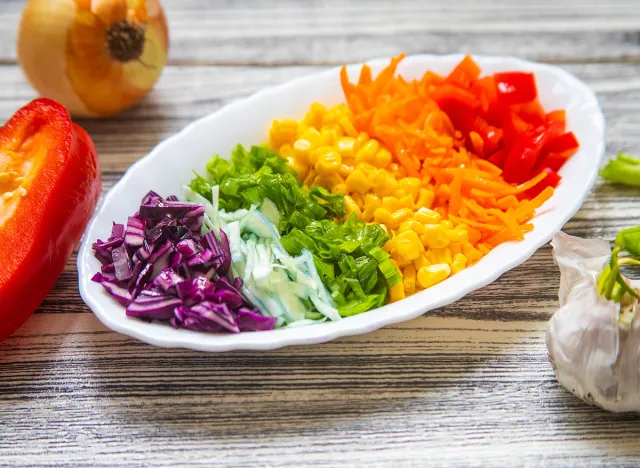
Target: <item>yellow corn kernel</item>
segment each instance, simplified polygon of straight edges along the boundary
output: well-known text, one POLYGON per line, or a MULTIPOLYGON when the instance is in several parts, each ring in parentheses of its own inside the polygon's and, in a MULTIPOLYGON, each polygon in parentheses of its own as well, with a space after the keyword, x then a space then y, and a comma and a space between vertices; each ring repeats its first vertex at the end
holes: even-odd
POLYGON ((332 190, 332 193, 339 193, 345 195, 348 193, 347 188, 345 183, 341 183, 333 186, 332 190))
POLYGON ((347 189, 351 192, 358 192, 363 194, 367 192, 373 186, 365 174, 361 169, 356 169, 347 177, 346 181, 347 189))
POLYGON ((369 139, 369 135, 365 132, 360 132, 357 138, 357 140, 359 144, 360 147, 366 143, 369 139))
POLYGON ((393 240, 395 252, 405 260, 412 261, 418 258, 424 251, 424 247, 417 234, 413 231, 407 231, 398 234, 393 240))
POLYGON ((357 162, 362 162, 373 163, 375 160, 375 156, 379 148, 379 144, 377 140, 370 140, 363 144, 357 153, 355 158, 357 162))
POLYGON ((322 146, 314 150, 309 153, 309 164, 315 166, 320 159, 322 157, 327 154, 336 153, 335 149, 331 146, 322 146))
POLYGON ((441 220, 439 224, 443 229, 448 230, 453 230, 454 228, 454 226, 452 222, 448 220, 441 220))
POLYGON ((384 208, 377 208, 374 212, 374 218, 375 222, 379 224, 392 225, 393 221, 391 217, 391 212, 388 210, 384 208))
POLYGON ((467 259, 471 262, 474 262, 482 258, 482 253, 474 247, 469 243, 465 243, 462 248, 462 252, 467 259))
POLYGON ((343 128, 344 132, 349 136, 355 138, 358 136, 358 133, 351 121, 347 116, 342 116, 344 117, 340 117, 338 121, 339 125, 343 128))
POLYGON ((360 162, 355 165, 356 169, 359 169, 363 171, 370 178, 376 176, 379 170, 372 165, 368 163, 364 162, 360 162))
POLYGON ((419 207, 431 208, 434 200, 435 196, 434 192, 427 189, 421 188, 419 192, 418 198, 416 202, 416 206, 419 207))
POLYGON ((431 264, 428 260, 425 254, 421 254, 417 259, 413 260, 413 264, 416 269, 417 270, 418 270, 423 267, 428 266, 431 264))
POLYGON ((393 191, 392 196, 393 196, 399 199, 408 195, 405 191, 406 190, 397 189, 393 191))
POLYGON ((400 202, 397 198, 393 197, 383 197, 382 200, 382 207, 390 211, 390 212, 394 212, 402 208, 402 206, 400 202))
POLYGON ((340 155, 340 153, 334 150, 334 151, 326 153, 320 156, 315 164, 315 168, 318 173, 323 174, 334 172, 337 172, 342 164, 342 158, 340 155))
POLYGON ((391 173, 384 169, 378 169, 370 177, 375 187, 376 193, 381 196, 390 196, 396 189, 397 185, 397 181, 393 177, 391 173))
POLYGON ((405 298, 406 297, 403 282, 399 282, 399 283, 389 289, 390 298, 390 302, 396 302, 405 298))
POLYGON ((425 234, 425 226, 420 223, 414 219, 408 219, 400 224, 398 228, 398 232, 404 232, 410 230, 412 230, 418 234, 425 234))
POLYGON ((469 238, 468 233, 465 229, 460 229, 457 225, 455 229, 447 230, 446 233, 447 236, 451 242, 468 242, 469 238))
POLYGON ((282 157, 287 158, 294 157, 295 155, 291 144, 287 143, 285 143, 279 148, 278 152, 282 157))
POLYGON ((359 216, 361 214, 361 210, 353 199, 353 198, 348 195, 345 195, 344 200, 344 206, 347 213, 348 214, 355 213, 359 216))
POLYGON ((306 164, 310 163, 309 162, 309 154, 313 148, 311 143, 307 140, 302 138, 295 141, 293 145, 293 152, 295 157, 299 159, 306 164))
POLYGON ((274 121, 271 127, 269 138, 271 147, 276 149, 279 148, 286 143, 292 144, 296 137, 298 127, 298 123, 294 120, 288 119, 280 121, 274 121))
MULTIPOLYGON (((384 251, 388 253, 392 250, 393 244, 391 240, 388 240, 384 245, 383 247, 382 247, 384 251)), ((395 262, 393 261, 395 260, 391 259, 392 262, 395 262)))
POLYGON ((448 247, 451 251, 452 255, 454 256, 462 252, 462 247, 461 243, 457 242, 450 242, 449 246, 448 247))
POLYGON ((364 202, 363 219, 367 222, 373 219, 374 213, 376 209, 381 207, 381 201, 379 197, 374 194, 369 193, 364 195, 364 202))
POLYGON ((309 142, 313 148, 320 146, 321 140, 321 136, 320 131, 315 128, 307 128, 300 134, 299 139, 303 139, 309 142))
POLYGON ((439 249, 431 249, 431 253, 434 259, 434 263, 442 263, 450 265, 452 264, 452 255, 451 250, 447 247, 439 249))
POLYGON ((403 281, 404 289, 406 294, 412 294, 415 292, 416 280, 416 276, 417 272, 415 267, 411 264, 403 268, 403 281))
POLYGON ((477 249, 484 255, 487 255, 491 250, 491 246, 485 243, 481 243, 477 245, 477 249))
POLYGON ((320 103, 314 102, 311 106, 304 119, 304 123, 311 127, 320 128, 322 124, 323 118, 327 111, 326 107, 320 103))
POLYGON ((322 145, 330 146, 336 143, 338 139, 344 135, 342 128, 337 124, 327 124, 329 125, 324 125, 320 131, 322 145))
POLYGON ((308 169, 308 166, 298 159, 292 157, 288 157, 287 160, 288 165, 295 171, 298 179, 300 180, 304 180, 306 173, 308 169))
POLYGON ((436 264, 434 265, 426 266, 419 269, 417 275, 418 282, 422 288, 426 289, 448 278, 451 273, 451 267, 446 264, 436 264))
POLYGON ((352 173, 354 169, 353 167, 343 163, 339 169, 339 173, 341 176, 346 178, 347 177, 352 173))
POLYGON ((422 207, 416 212, 414 216, 416 220, 424 224, 438 224, 442 218, 440 214, 437 212, 428 208, 422 207))
POLYGON ((392 159, 392 155, 388 150, 384 148, 380 148, 374 157, 372 163, 376 166, 380 168, 385 168, 391 163, 392 159))
POLYGON ((412 211, 414 208, 414 201, 412 196, 410 195, 405 195, 399 199, 399 201, 402 207, 411 209, 412 211))
POLYGON ((391 216, 393 220, 393 226, 398 226, 404 221, 405 221, 410 218, 413 214, 413 213, 410 209, 406 208, 402 208, 398 210, 394 212, 393 212, 391 216))
POLYGON ((315 178, 310 185, 312 186, 314 185, 323 187, 333 191, 333 188, 337 185, 344 184, 344 179, 335 172, 327 172, 329 173, 318 174, 315 178))
POLYGON ((425 225, 425 233, 419 236, 422 240, 424 245, 434 249, 442 248, 447 247, 450 241, 446 235, 445 230, 441 226, 428 224, 430 225, 425 225))
POLYGON ((358 192, 351 194, 352 199, 354 200, 359 207, 360 208, 362 209, 364 205, 364 200, 362 196, 358 192))
POLYGON ((411 194, 414 199, 418 196, 419 191, 421 187, 421 183, 420 179, 413 177, 406 177, 398 181, 398 189, 404 190, 406 194, 411 194))
POLYGON ((326 112, 323 116, 322 122, 322 126, 324 126, 337 123, 343 114, 341 110, 334 106, 326 112))
POLYGON ((467 262, 467 257, 460 253, 458 253, 454 255, 452 264, 451 265, 452 272, 455 274, 462 270, 466 268, 467 262))
POLYGON ((404 259, 405 258, 396 253, 394 250, 392 254, 397 261, 397 264, 400 269, 404 269, 406 267, 410 265, 412 265, 412 261, 404 259))
POLYGON ((334 144, 336 148, 344 158, 349 159, 354 158, 358 147, 357 143, 355 138, 349 136, 340 137, 334 144))

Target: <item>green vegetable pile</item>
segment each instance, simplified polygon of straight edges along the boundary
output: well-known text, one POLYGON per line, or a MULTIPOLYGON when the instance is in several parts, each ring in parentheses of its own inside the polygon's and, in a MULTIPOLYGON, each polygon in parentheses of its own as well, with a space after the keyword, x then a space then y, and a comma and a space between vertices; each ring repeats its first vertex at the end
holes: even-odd
POLYGON ((228 212, 259 206, 267 199, 273 202, 279 213, 278 227, 282 244, 290 255, 300 255, 303 249, 310 251, 321 279, 331 294, 341 316, 355 315, 381 306, 387 301, 388 287, 396 285, 403 279, 389 256, 382 248, 390 237, 380 225, 363 223, 355 214, 346 217, 342 194, 332 194, 320 186, 305 189, 281 156, 264 146, 253 146, 249 151, 239 144, 233 151, 229 161, 216 156, 206 165, 206 172, 204 176, 197 174, 188 187, 208 200, 212 201, 212 187, 219 186, 219 208, 228 212))

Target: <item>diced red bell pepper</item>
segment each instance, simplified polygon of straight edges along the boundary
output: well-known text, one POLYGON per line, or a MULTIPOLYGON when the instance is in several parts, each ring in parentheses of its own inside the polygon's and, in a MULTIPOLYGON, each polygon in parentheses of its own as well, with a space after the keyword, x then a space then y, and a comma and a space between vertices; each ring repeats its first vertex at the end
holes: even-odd
POLYGON ((481 69, 472 58, 471 56, 467 55, 463 59, 446 78, 448 82, 460 85, 464 87, 469 87, 473 81, 477 79, 481 73, 481 69))
POLYGON ((519 104, 524 104, 532 101, 537 98, 537 92, 535 78, 532 73, 520 72, 506 72, 504 73, 496 73, 494 76, 496 83, 496 87, 498 95, 498 99, 505 103, 510 105, 519 104))
POLYGON ((502 168, 508 155, 508 151, 504 148, 500 148, 487 158, 487 160, 496 166, 502 168))
POLYGON ((517 113, 520 118, 529 123, 536 126, 544 124, 546 121, 546 115, 542 106, 537 98, 527 103, 514 106, 517 113))
POLYGON ((561 176, 553 170, 549 168, 546 168, 542 171, 547 172, 547 176, 535 186, 525 192, 524 197, 530 199, 534 198, 544 190, 545 188, 550 187, 556 188, 561 180, 561 176))
POLYGON ((506 182, 513 183, 522 183, 528 179, 539 157, 542 148, 546 142, 547 126, 539 126, 522 134, 511 148, 505 162, 503 170, 503 175, 506 182))
POLYGON ((559 136, 564 125, 563 122, 552 122, 549 124, 543 125, 533 128, 520 136, 510 150, 503 168, 505 181, 510 182, 520 183, 525 181, 534 174, 533 170, 538 162, 542 159, 542 151, 549 141, 559 136))
POLYGON ((488 124, 482 117, 476 117, 471 126, 470 131, 476 132, 482 139, 484 143, 483 143, 484 153, 478 155, 482 156, 492 154, 500 145, 503 135, 503 131, 500 129, 488 124))
POLYGON ((531 125, 522 119, 512 110, 508 108, 504 113, 502 117, 502 126, 504 142, 506 148, 510 148, 517 141, 520 136, 530 129, 531 125))
POLYGON ((537 163, 532 172, 535 175, 542 171, 543 169, 548 168, 554 171, 559 171, 564 164, 569 158, 569 157, 561 153, 550 153, 545 155, 543 154, 537 163))
POLYGON ((90 219, 101 192, 101 179, 95 147, 87 133, 72 122, 66 109, 58 103, 49 99, 36 99, 21 109, 0 129, 0 249, 0 341, 18 329, 38 307, 58 278, 90 219))
POLYGON ((557 153, 565 155, 567 158, 574 154, 579 149, 579 143, 573 132, 568 132, 550 139, 544 147, 543 152, 547 154, 557 153))

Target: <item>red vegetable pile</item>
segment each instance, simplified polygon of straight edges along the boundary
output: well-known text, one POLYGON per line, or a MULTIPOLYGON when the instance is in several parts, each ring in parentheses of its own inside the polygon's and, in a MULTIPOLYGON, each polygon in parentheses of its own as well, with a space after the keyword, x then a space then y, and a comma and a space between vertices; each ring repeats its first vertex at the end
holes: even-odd
POLYGON ((189 203, 183 203, 173 196, 164 199, 152 190, 143 198, 139 211, 128 219, 127 225, 113 223, 111 235, 106 242, 98 240, 93 246, 95 256, 102 264, 101 271, 91 279, 99 283, 117 300, 126 307, 126 315, 143 319, 169 321, 174 327, 206 332, 232 332, 270 330, 274 328, 276 319, 263 316, 243 298, 240 292, 243 281, 239 278, 228 279, 231 257, 228 240, 224 232, 220 231, 220 239, 212 232, 200 236, 204 214, 204 207, 189 203))
POLYGON ((565 130, 565 111, 559 110, 546 113, 539 101, 534 74, 524 72, 514 72, 498 73, 480 78, 481 68, 467 55, 446 78, 429 72, 424 79, 431 88, 433 98, 464 137, 467 148, 478 156, 486 159, 503 170, 503 178, 510 183, 522 183, 542 172, 547 172, 546 178, 525 195, 532 198, 549 186, 556 187, 561 179, 557 172, 571 155, 578 150, 579 144, 574 134, 565 130))

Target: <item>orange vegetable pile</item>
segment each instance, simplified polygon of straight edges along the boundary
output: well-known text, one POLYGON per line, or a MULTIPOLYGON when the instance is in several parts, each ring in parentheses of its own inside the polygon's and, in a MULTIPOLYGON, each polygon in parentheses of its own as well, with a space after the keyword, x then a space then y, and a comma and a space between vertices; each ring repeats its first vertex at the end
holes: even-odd
MULTIPOLYGON (((302 121, 274 121, 270 134, 270 146, 287 159, 306 186, 318 185, 345 196, 345 208, 365 221, 383 224, 392 237, 385 247, 402 271, 404 283, 390 289, 391 300, 397 300, 433 285, 473 264, 501 243, 521 239, 534 228, 530 222, 536 211, 553 193, 559 179, 554 170, 526 161, 514 173, 519 179, 526 173, 532 177, 509 184, 503 177, 504 158, 498 163, 494 155, 517 153, 523 144, 535 129, 562 151, 562 163, 575 151, 562 146, 555 137, 562 136, 565 142, 563 111, 544 114, 538 102, 502 107, 503 114, 511 116, 539 107, 537 114, 544 116, 544 123, 533 122, 515 132, 488 123, 491 119, 475 116, 472 125, 459 125, 459 115, 452 111, 451 103, 469 102, 470 111, 487 114, 492 108, 490 92, 495 88, 494 77, 479 78, 480 70, 468 56, 445 78, 427 70, 420 80, 409 81, 395 73, 402 56, 397 57, 374 78, 369 67, 364 64, 357 82, 350 82, 345 67, 341 70, 340 79, 347 103, 327 109, 316 102, 302 121)), ((531 92, 525 90, 524 96, 508 96, 513 101, 531 98, 531 92)), ((546 160, 550 153, 542 155, 539 146, 534 163, 546 160)))

